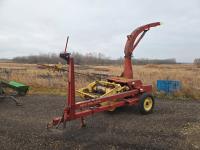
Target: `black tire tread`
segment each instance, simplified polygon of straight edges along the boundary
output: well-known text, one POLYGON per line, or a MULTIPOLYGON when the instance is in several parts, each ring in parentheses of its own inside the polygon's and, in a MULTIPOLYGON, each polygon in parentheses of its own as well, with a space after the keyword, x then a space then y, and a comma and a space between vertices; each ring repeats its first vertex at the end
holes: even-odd
POLYGON ((138 107, 141 114, 146 115, 152 113, 153 113, 153 111, 155 103, 153 95, 149 93, 144 93, 140 96, 139 101, 138 107), (151 97, 153 102, 153 105, 151 110, 147 112, 144 108, 144 102, 147 97, 151 97))

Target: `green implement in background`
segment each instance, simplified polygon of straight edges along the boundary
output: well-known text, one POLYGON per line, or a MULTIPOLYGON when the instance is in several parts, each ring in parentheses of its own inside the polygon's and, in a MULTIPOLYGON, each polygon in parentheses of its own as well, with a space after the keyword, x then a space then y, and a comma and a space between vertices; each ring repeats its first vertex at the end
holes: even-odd
POLYGON ((25 96, 27 93, 29 89, 29 86, 23 84, 15 81, 12 81, 0 80, 0 99, 5 98, 9 98, 16 102, 16 105, 21 105, 16 97, 23 96, 25 96), (11 89, 11 92, 10 92, 5 89, 11 89))
POLYGON ((29 88, 29 86, 23 84, 18 82, 13 81, 9 81, 11 82, 8 82, 8 86, 13 89, 17 91, 19 95, 23 96, 24 94, 25 96, 29 88))
POLYGON ((8 88, 12 89, 17 92, 17 93, 19 96, 23 96, 26 95, 27 91, 28 93, 29 87, 29 86, 23 84, 15 81, 10 81, 0 80, 0 89, 3 90, 4 88, 8 88))

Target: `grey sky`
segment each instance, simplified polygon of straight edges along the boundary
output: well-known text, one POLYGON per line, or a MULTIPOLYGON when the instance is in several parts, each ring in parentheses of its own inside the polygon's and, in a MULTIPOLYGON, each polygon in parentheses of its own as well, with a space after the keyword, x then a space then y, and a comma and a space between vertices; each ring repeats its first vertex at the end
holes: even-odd
POLYGON ((123 51, 127 35, 131 33, 138 26, 156 21, 160 21, 164 23, 164 25, 153 29, 148 32, 135 51, 133 55, 137 58, 175 58, 179 61, 184 62, 192 62, 194 58, 200 57, 200 1, 198 0, 164 0, 91 0, 32 0, 0 0, 0 58, 11 58, 16 56, 20 56, 43 53, 58 53, 64 49, 67 34, 70 36, 69 46, 69 50, 83 53, 92 52, 100 52, 112 58, 123 57, 123 51))

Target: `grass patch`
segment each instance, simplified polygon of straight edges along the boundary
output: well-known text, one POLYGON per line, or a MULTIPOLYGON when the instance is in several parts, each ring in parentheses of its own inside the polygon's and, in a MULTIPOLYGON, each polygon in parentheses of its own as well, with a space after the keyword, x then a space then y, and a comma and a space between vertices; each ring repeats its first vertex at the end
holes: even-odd
MULTIPOLYGON (((175 65, 134 65, 133 68, 134 79, 138 79, 142 80, 144 84, 153 84, 153 92, 156 96, 160 98, 177 99, 191 99, 200 100, 200 67, 190 64, 189 65, 185 64, 179 64, 175 65), (180 80, 182 87, 180 91, 172 94, 168 94, 158 93, 156 90, 156 84, 157 80, 168 80, 180 80)), ((0 77, 4 79, 18 81, 30 86, 31 87, 30 94, 41 94, 62 95, 66 95, 67 79, 67 74, 62 72, 54 72, 47 69, 38 69, 37 65, 9 63, 0 63, 0 77)), ((75 71, 88 74, 89 73, 99 73, 108 74, 116 76, 120 75, 123 70, 123 66, 90 66, 84 67, 76 65, 75 67, 75 71)), ((75 85, 76 89, 82 88, 94 80, 85 76, 76 75, 75 80, 75 85)))

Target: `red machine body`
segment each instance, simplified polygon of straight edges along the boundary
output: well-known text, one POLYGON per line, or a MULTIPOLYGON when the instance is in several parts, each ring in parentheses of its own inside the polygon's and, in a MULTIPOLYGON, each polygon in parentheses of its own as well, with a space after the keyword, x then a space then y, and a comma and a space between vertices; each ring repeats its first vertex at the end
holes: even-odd
MULTIPOLYGON (((155 22, 157 23, 153 23, 142 26, 138 28, 131 33, 131 35, 128 35, 128 40, 127 40, 124 52, 125 54, 124 66, 124 70, 121 76, 122 77, 112 77, 107 79, 107 81, 117 83, 121 85, 125 85, 128 86, 129 91, 126 91, 116 94, 109 96, 102 97, 94 99, 91 99, 79 102, 75 102, 75 84, 74 65, 74 61, 70 54, 66 52, 67 43, 65 48, 65 52, 60 54, 60 57, 66 60, 68 65, 69 65, 68 80, 67 96, 66 105, 64 109, 63 114, 61 117, 55 117, 52 122, 49 123, 47 127, 57 126, 61 123, 63 123, 64 127, 66 127, 66 122, 72 120, 80 118, 82 126, 85 126, 84 117, 95 113, 104 111, 123 106, 128 105, 134 105, 139 104, 140 99, 145 96, 151 93, 152 91, 152 86, 150 85, 143 85, 141 81, 142 80, 133 80, 132 64, 131 59, 132 53, 135 48, 143 37, 146 32, 152 27, 154 27, 160 25, 160 22, 155 22), (117 99, 119 100, 117 101, 104 106, 100 105, 103 102, 110 102, 116 99, 117 99), (141 35, 136 42, 136 38, 141 34, 141 35)), ((153 98, 150 94, 149 97, 153 99, 153 98)))
POLYGON ((132 79, 133 77, 132 62, 131 60, 132 54, 134 50, 146 33, 150 28, 158 26, 162 23, 158 22, 154 22, 156 23, 152 23, 139 27, 132 32, 130 36, 129 34, 127 37, 128 38, 125 46, 124 53, 125 54, 124 59, 124 70, 122 74, 122 77, 129 79, 132 79), (138 39, 138 40, 135 39, 139 38, 138 39))

